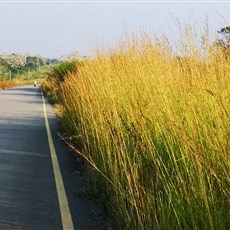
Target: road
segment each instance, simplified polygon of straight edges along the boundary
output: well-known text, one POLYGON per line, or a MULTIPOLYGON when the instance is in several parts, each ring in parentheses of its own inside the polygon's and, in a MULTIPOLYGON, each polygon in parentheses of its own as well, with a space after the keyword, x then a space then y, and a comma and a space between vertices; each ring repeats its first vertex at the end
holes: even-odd
POLYGON ((25 230, 29 229, 33 230, 40 229, 48 230, 71 229, 85 230, 90 229, 105 229, 103 224, 98 220, 98 216, 94 211, 91 201, 87 200, 86 198, 77 196, 76 192, 83 189, 84 184, 80 176, 76 176, 72 168, 74 163, 72 155, 63 142, 59 140, 57 133, 58 123, 51 106, 47 103, 44 104, 39 87, 24 86, 17 88, 8 90, 0 91, 0 229, 7 230, 21 229, 25 230), (47 132, 50 126, 51 137, 47 132), (47 113, 47 123, 46 125, 45 117, 47 113), (54 144, 54 150, 50 141, 54 144))

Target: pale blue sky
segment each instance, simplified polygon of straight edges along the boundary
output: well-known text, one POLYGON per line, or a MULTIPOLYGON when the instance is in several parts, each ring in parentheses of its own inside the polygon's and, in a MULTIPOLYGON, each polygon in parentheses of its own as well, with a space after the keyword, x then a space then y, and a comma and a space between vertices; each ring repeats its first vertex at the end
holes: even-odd
POLYGON ((77 51, 82 55, 86 55, 90 54, 93 46, 97 43, 102 43, 112 47, 117 41, 121 40, 125 28, 130 32, 145 28, 152 33, 158 35, 165 31, 170 36, 175 36, 179 35, 178 25, 176 25, 176 17, 182 24, 189 23, 193 26, 200 28, 205 24, 206 17, 208 17, 211 35, 214 36, 217 30, 230 23, 230 2, 144 2, 105 2, 70 2, 66 1, 60 2, 41 2, 0 1, 0 53, 18 53, 47 56, 46 57, 58 58, 62 55, 77 51))

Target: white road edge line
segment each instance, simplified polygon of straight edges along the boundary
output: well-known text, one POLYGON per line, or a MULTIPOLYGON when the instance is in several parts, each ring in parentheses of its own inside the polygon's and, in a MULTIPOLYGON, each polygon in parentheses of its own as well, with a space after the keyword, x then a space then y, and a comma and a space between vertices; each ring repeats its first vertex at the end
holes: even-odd
POLYGON ((73 230, 74 228, 70 211, 66 194, 63 181, 62 178, 55 148, 53 141, 51 132, 47 115, 45 101, 42 90, 41 92, 43 103, 43 107, 45 122, 47 132, 48 140, 51 156, 54 174, 57 192, 59 203, 60 210, 62 222, 63 230, 73 230))

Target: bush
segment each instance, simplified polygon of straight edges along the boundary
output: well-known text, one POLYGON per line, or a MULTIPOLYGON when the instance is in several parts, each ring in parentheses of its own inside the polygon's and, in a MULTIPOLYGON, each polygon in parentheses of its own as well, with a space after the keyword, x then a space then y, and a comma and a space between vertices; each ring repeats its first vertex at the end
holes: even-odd
POLYGON ((52 70, 50 75, 57 78, 60 82, 63 82, 65 77, 68 73, 73 73, 77 71, 77 66, 78 62, 76 61, 65 61, 61 63, 53 68, 53 70, 52 70))

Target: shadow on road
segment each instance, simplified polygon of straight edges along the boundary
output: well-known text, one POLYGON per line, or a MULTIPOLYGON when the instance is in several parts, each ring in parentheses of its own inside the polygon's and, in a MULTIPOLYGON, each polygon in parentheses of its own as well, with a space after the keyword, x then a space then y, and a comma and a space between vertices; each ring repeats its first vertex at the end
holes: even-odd
MULTIPOLYGON (((62 229, 59 207, 52 165, 45 124, 40 88, 34 88, 30 86, 25 86, 0 92, 0 193, 0 228, 5 230, 12 229, 62 229)), ((63 142, 59 138, 57 134, 58 127, 58 123, 56 118, 52 111, 51 106, 47 105, 47 113, 61 171, 74 224, 78 230, 106 229, 104 219, 99 221, 98 214, 95 215, 95 205, 86 198, 76 196, 76 191, 84 189, 84 178, 76 174, 73 169, 76 160, 63 142)))
POLYGON ((10 89, 0 91, 0 102, 1 104, 1 99, 5 101, 8 100, 9 103, 12 103, 12 101, 23 102, 28 103, 41 104, 43 103, 41 99, 41 88, 39 87, 32 88, 31 86, 24 86, 22 87, 21 87, 10 89))

